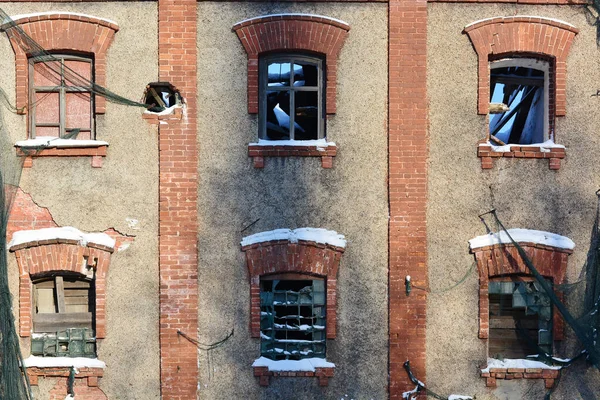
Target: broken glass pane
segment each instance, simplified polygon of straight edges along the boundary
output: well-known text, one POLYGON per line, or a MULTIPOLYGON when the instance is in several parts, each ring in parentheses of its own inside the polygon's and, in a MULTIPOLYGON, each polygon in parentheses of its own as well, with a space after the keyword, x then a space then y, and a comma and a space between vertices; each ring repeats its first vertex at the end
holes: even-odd
POLYGON ((290 117, 289 113, 290 109, 290 100, 289 91, 267 91, 266 96, 267 110, 266 121, 267 139, 272 140, 285 140, 290 139, 290 117))
POLYGON ((506 143, 513 144, 531 144, 544 142, 545 111, 544 96, 544 71, 523 67, 492 68, 490 81, 491 85, 490 98, 490 103, 501 103, 508 106, 508 111, 502 113, 490 115, 490 134, 506 143))
POLYGON ((318 87, 318 66, 308 63, 299 62, 294 65, 294 87, 318 87))
POLYGON ((297 91, 295 94, 295 109, 294 140, 307 140, 318 139, 318 127, 319 123, 318 108, 318 91, 297 91))
POLYGON ((291 64, 288 62, 278 63, 280 62, 273 62, 268 65, 268 86, 273 87, 290 86, 290 78, 291 64))

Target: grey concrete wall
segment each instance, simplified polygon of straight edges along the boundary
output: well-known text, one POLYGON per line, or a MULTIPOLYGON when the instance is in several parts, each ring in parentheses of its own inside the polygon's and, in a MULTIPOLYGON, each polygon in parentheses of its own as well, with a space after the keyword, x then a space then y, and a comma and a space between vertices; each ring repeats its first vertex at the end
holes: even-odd
MULTIPOLYGON (((596 209, 595 191, 600 187, 598 126, 600 121, 598 97, 591 97, 600 85, 599 50, 596 46, 596 29, 588 24, 581 8, 552 6, 429 4, 428 38, 428 82, 430 133, 428 228, 429 276, 432 292, 428 301, 427 340, 427 379, 431 388, 443 395, 454 393, 476 395, 478 399, 542 399, 545 392, 542 381, 498 381, 498 389, 492 390, 485 387, 484 379, 479 377, 478 366, 486 364, 486 341, 478 339, 478 285, 476 268, 463 284, 448 292, 435 293, 459 280, 473 263, 474 257, 469 254, 468 240, 486 232, 476 215, 495 207, 507 228, 526 228, 554 232, 571 238, 577 246, 569 261, 567 276, 569 282, 576 282, 585 260, 596 209), (462 31, 465 25, 484 18, 512 15, 533 15, 561 19, 574 25, 582 31, 575 38, 567 63, 567 116, 557 118, 556 142, 567 146, 567 156, 558 172, 550 171, 546 160, 506 159, 496 160, 493 170, 483 171, 476 155, 477 141, 485 137, 487 126, 486 118, 476 114, 477 88, 477 56, 468 38, 462 31)), ((556 398, 571 399, 591 399, 599 396, 600 378, 597 370, 582 368, 580 364, 566 370, 556 392, 556 398)), ((574 356, 579 348, 568 329, 568 340, 557 349, 563 356, 574 356)), ((581 285, 567 297, 567 306, 577 314, 583 293, 581 285)))
MULTIPOLYGON (((108 365, 100 382, 101 389, 112 399, 159 399, 158 295, 158 207, 157 130, 141 119, 142 109, 108 103, 106 114, 96 116, 97 139, 109 142, 109 149, 103 168, 91 169, 90 158, 57 158, 35 159, 33 168, 24 170, 20 185, 38 205, 48 208, 59 226, 73 226, 84 231, 102 231, 113 228, 124 234, 135 235, 135 241, 126 251, 114 252, 108 274, 107 293, 107 336, 98 344, 98 357, 108 365), (139 220, 137 226, 130 227, 127 218, 139 220)), ((113 20, 120 26, 107 56, 107 88, 130 99, 137 100, 141 97, 147 83, 157 80, 157 3, 122 2, 118 3, 3 3, 2 8, 10 15, 57 10, 84 13, 113 20)), ((14 54, 5 36, 0 38, 0 86, 8 95, 13 105, 15 95, 14 54)), ((11 144, 27 137, 26 116, 16 116, 0 105, 0 127, 3 135, 8 134, 10 138, 2 141, 11 144)), ((13 254, 9 254, 12 292, 18 294, 17 269, 13 254)), ((40 382, 38 398, 43 399, 52 385, 40 382)), ((29 340, 22 340, 27 356, 29 340)), ((14 149, 9 147, 8 155, 14 158, 14 149)))
POLYGON ((329 398, 380 399, 386 397, 387 371, 387 198, 386 190, 387 150, 386 125, 387 71, 387 8, 385 4, 324 4, 216 3, 200 2, 198 13, 198 80, 200 171, 199 198, 199 280, 200 288, 199 321, 200 342, 210 343, 221 339, 234 327, 235 336, 216 350, 200 353, 200 399, 246 398, 329 398), (332 170, 322 169, 318 158, 267 158, 264 169, 254 169, 247 155, 247 144, 258 140, 257 116, 247 114, 246 77, 246 54, 231 26, 243 19, 280 12, 314 13, 341 19, 349 23, 352 29, 341 53, 338 67, 337 114, 327 120, 327 139, 338 143, 338 153, 332 170), (347 250, 342 258, 338 278, 338 338, 327 341, 327 359, 336 364, 336 371, 327 388, 320 388, 315 378, 273 378, 269 388, 261 388, 252 374, 251 362, 260 356, 259 339, 249 338, 249 284, 247 271, 239 243, 244 236, 273 228, 317 227, 331 229, 345 235, 348 240, 347 250), (254 225, 242 232, 244 228, 255 221, 254 225))

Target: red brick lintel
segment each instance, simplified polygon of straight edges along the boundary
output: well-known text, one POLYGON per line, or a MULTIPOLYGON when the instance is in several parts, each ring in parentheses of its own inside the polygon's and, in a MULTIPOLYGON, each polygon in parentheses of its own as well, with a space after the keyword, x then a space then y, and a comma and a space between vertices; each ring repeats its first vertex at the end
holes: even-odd
POLYGON ((560 370, 553 369, 531 368, 490 368, 489 372, 482 372, 481 377, 486 378, 486 386, 491 387, 496 387, 496 380, 499 379, 509 380, 518 379, 544 379, 545 387, 549 389, 553 387, 560 374, 560 370))
POLYGON ((331 145, 324 147, 316 145, 304 146, 295 146, 273 145, 269 146, 248 144, 248 156, 253 158, 253 163, 255 168, 264 168, 264 157, 321 157, 322 165, 323 168, 332 168, 333 164, 333 159, 337 154, 337 146, 331 145))
POLYGON ((319 378, 319 386, 328 386, 328 379, 334 376, 335 368, 327 368, 319 367, 315 368, 315 371, 269 371, 268 367, 260 367, 253 367, 254 372, 254 376, 258 378, 260 386, 269 386, 270 382, 270 377, 315 377, 319 378))
POLYGON ((552 170, 559 170, 561 164, 560 160, 565 158, 566 152, 564 148, 550 148, 544 151, 539 146, 511 146, 509 151, 504 152, 500 151, 494 151, 492 146, 486 145, 478 145, 477 154, 481 161, 482 169, 493 169, 493 158, 518 158, 541 159, 549 159, 549 168, 552 170))
POLYGON ((22 157, 26 157, 22 168, 31 168, 33 164, 33 158, 44 157, 91 157, 91 165, 95 168, 101 168, 103 163, 103 158, 106 157, 108 145, 104 144, 100 144, 92 147, 88 146, 82 147, 62 147, 44 148, 40 150, 34 150, 34 149, 27 151, 20 147, 16 147, 16 155, 22 157))

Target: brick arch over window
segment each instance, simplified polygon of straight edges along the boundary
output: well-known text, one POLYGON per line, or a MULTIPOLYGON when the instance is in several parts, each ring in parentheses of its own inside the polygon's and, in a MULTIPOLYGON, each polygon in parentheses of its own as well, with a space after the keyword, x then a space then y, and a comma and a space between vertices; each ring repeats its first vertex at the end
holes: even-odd
POLYGON ((78 240, 56 238, 47 240, 35 240, 11 246, 10 251, 15 253, 20 273, 19 302, 20 317, 19 319, 20 337, 27 337, 31 335, 32 323, 32 281, 31 276, 50 272, 74 272, 85 275, 89 275, 90 271, 94 271, 95 289, 95 306, 96 338, 103 339, 106 334, 106 285, 107 273, 114 248, 99 244, 88 242, 83 246, 78 240))
MULTIPOLYGON (((489 336, 489 281, 509 276, 514 275, 532 277, 531 273, 521 258, 516 247, 511 244, 497 244, 493 245, 475 248, 470 251, 475 254, 479 276, 479 338, 486 340, 489 336)), ((568 257, 573 251, 569 249, 550 246, 537 243, 519 242, 528 257, 544 278, 550 279, 555 286, 565 283, 568 257)), ((553 313, 553 332, 554 340, 564 340, 564 322, 555 307, 553 313)), ((558 292, 557 297, 563 302, 563 294, 558 292)))
POLYGON ((496 17, 475 22, 466 26, 464 31, 469 37, 478 55, 478 114, 488 114, 490 92, 489 86, 490 78, 489 61, 504 56, 516 56, 520 54, 535 55, 541 55, 554 61, 554 80, 550 82, 551 89, 555 94, 555 116, 562 116, 566 115, 566 59, 570 49, 572 41, 579 30, 566 22, 541 17, 529 16, 516 16, 512 17, 496 17))
MULTIPOLYGON (((96 17, 81 14, 56 12, 18 17, 13 21, 44 49, 49 51, 58 50, 62 52, 72 51, 94 55, 95 82, 101 86, 106 86, 106 53, 113 40, 115 32, 120 28, 113 22, 96 17)), ((28 56, 19 45, 18 37, 8 34, 15 54, 16 62, 16 99, 17 107, 24 115, 28 99, 28 56)), ((106 99, 99 96, 95 101, 95 111, 99 114, 105 113, 106 107, 106 99)))
POLYGON ((351 27, 343 21, 322 16, 305 14, 279 14, 277 15, 268 15, 254 18, 237 23, 233 27, 246 51, 248 58, 248 113, 258 113, 258 102, 259 82, 258 59, 262 53, 272 52, 299 51, 319 53, 325 56, 326 66, 326 114, 335 114, 336 106, 337 58, 351 27))
POLYGON ((261 276, 274 274, 289 273, 296 273, 316 276, 326 279, 326 335, 328 339, 336 338, 337 292, 337 273, 341 258, 345 249, 334 245, 321 243, 309 240, 270 240, 241 246, 246 256, 246 262, 250 277, 251 303, 250 331, 252 337, 260 337, 260 282, 261 276))

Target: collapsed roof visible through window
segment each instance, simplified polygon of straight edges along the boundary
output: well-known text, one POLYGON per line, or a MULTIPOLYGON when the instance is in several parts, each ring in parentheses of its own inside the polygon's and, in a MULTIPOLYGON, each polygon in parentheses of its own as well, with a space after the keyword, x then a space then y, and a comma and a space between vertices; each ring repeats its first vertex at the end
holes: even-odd
POLYGON ((512 144, 528 144, 541 143, 545 141, 546 112, 547 107, 545 89, 546 73, 542 70, 520 66, 492 67, 490 78, 490 103, 503 104, 509 107, 507 111, 491 114, 489 123, 490 135, 505 143, 512 144))

